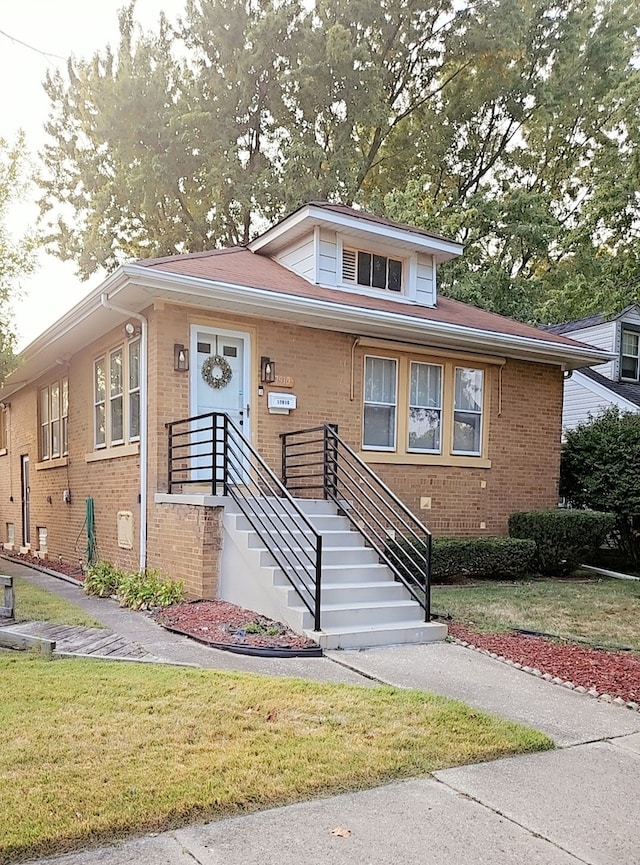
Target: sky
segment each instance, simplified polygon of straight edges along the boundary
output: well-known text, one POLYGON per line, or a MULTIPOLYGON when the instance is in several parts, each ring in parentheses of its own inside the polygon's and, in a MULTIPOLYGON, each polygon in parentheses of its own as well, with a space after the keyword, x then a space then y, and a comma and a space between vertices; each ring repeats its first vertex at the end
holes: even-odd
MULTIPOLYGON (((20 128, 25 132, 27 148, 34 158, 45 141, 44 125, 48 115, 48 99, 41 85, 48 71, 63 66, 71 54, 85 59, 108 44, 117 45, 118 10, 126 4, 125 0, 0 0, 0 137, 13 142, 20 128)), ((15 320, 20 349, 25 346, 100 283, 101 277, 83 283, 76 277, 74 263, 64 262, 41 252, 37 274, 22 281, 23 296, 14 303, 15 320)), ((162 10, 172 22, 183 11, 183 0, 137 0, 135 17, 146 29, 154 28, 162 10)), ((36 191, 31 198, 13 209, 7 226, 17 237, 34 224, 37 217, 36 191)))

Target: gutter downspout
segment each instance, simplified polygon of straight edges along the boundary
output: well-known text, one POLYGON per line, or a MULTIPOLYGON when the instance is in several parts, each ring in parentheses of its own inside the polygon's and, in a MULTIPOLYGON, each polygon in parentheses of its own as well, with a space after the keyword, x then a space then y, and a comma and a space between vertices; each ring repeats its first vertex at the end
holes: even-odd
POLYGON ((147 319, 139 313, 124 308, 111 303, 107 294, 103 293, 100 298, 101 305, 105 308, 122 314, 128 317, 133 317, 141 323, 141 339, 140 378, 141 382, 140 417, 141 434, 140 439, 140 500, 139 567, 141 571, 146 568, 147 550, 147 514, 148 454, 148 383, 147 379, 148 329, 147 319))

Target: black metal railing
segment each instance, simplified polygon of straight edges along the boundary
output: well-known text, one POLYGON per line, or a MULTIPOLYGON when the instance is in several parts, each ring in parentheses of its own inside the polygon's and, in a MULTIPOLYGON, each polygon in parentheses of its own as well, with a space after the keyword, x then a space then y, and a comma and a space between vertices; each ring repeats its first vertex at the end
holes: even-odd
POLYGON ((292 495, 319 495, 334 502, 377 553, 381 560, 390 567, 395 577, 403 583, 411 595, 424 609, 426 622, 430 620, 431 533, 339 436, 335 425, 327 424, 317 427, 281 434, 283 483, 292 495))
POLYGON ((226 413, 208 413, 165 424, 168 431, 168 487, 170 494, 192 488, 205 489, 213 495, 228 496, 234 501, 314 618, 314 629, 319 632, 321 625, 321 591, 322 537, 277 477, 226 413))

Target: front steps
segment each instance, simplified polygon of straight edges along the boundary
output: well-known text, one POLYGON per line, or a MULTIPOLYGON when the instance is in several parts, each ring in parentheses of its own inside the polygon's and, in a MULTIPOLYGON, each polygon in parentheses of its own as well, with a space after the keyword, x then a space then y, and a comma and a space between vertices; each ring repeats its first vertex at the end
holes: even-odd
MULTIPOLYGON (((282 569, 277 565, 246 517, 225 507, 224 523, 225 533, 222 559, 220 597, 286 623, 296 632, 305 634, 318 642, 323 649, 351 649, 407 643, 422 643, 445 639, 447 632, 446 626, 435 622, 425 623, 423 610, 410 596, 402 584, 394 580, 391 570, 379 561, 376 552, 365 546, 363 538, 351 528, 347 517, 339 516, 333 503, 317 500, 297 500, 323 541, 321 632, 313 632, 313 619, 282 569)), ((294 551, 301 534, 292 528, 292 519, 284 513, 273 530, 294 551)), ((293 579, 300 580, 301 570, 293 579)))

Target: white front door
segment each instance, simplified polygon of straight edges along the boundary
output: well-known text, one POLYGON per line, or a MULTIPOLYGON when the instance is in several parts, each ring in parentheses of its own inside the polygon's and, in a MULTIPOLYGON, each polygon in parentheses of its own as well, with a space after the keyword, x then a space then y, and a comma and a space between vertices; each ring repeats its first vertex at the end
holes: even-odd
MULTIPOLYGON (((191 417, 214 412, 226 413, 240 430, 245 438, 250 439, 249 395, 250 355, 250 339, 248 334, 226 330, 192 326, 190 356, 197 361, 191 365, 191 417)), ((211 457, 196 460, 199 466, 211 465, 211 457)), ((222 455, 218 450, 215 461, 219 468, 222 464, 222 455)), ((236 469, 242 460, 241 455, 236 454, 236 469)), ((199 474, 203 478, 206 472, 200 467, 199 474)), ((198 446, 198 451, 204 453, 206 448, 198 446)))

